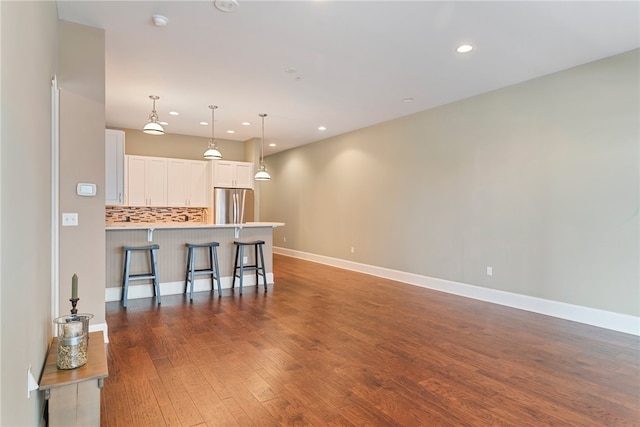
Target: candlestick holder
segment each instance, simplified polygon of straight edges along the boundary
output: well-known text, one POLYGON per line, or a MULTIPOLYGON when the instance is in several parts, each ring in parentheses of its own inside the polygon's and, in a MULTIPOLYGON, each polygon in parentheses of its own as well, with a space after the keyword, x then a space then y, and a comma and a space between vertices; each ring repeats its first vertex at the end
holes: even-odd
POLYGON ((76 305, 77 307, 77 303, 79 300, 79 298, 72 298, 69 300, 72 304, 71 314, 77 314, 77 310, 76 305))

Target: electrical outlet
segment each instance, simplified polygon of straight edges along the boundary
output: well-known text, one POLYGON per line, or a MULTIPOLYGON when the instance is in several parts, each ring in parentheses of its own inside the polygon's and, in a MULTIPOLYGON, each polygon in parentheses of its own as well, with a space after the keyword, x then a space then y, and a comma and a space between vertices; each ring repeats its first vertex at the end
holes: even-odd
POLYGON ((62 226, 77 226, 78 224, 78 214, 76 213, 63 213, 62 216, 62 226))
POLYGON ((285 237, 283 237, 283 242, 286 242, 287 240, 287 238, 285 237))
POLYGON ((352 254, 355 253, 355 247, 353 246, 351 246, 350 251, 352 254))
POLYGON ((491 266, 487 266, 486 271, 487 276, 492 276, 493 274, 493 270, 491 266))
POLYGON ((248 257, 243 257, 243 264, 247 264, 248 262, 248 257))

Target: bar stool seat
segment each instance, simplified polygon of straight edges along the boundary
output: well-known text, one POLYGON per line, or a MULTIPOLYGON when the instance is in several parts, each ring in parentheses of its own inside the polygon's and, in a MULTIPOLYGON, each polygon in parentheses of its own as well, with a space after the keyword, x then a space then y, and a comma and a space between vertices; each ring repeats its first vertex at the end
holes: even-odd
POLYGON ((239 277, 240 289, 240 294, 242 294, 243 288, 243 275, 245 271, 255 271, 256 283, 257 288, 259 285, 259 275, 263 276, 264 291, 267 292, 267 282, 266 275, 263 252, 263 246, 265 242, 261 240, 251 241, 241 241, 237 240, 233 244, 236 246, 232 286, 233 289, 236 277, 239 277), (247 246, 253 246, 254 250, 254 256, 255 264, 247 265, 244 264, 244 248, 247 246))
POLYGON ((156 251, 159 249, 159 245, 155 245, 143 246, 139 247, 131 246, 123 246, 124 256, 123 285, 123 290, 122 297, 123 307, 127 308, 128 296, 128 287, 130 281, 143 280, 152 280, 153 284, 153 292, 158 304, 161 304, 161 298, 159 286, 159 279, 157 269, 156 251), (139 252, 137 251, 148 252, 149 256, 150 272, 131 274, 130 267, 132 252, 139 252))
POLYGON ((217 282, 218 292, 218 296, 221 297, 221 290, 220 277, 218 263, 217 248, 220 244, 217 242, 212 242, 200 244, 188 243, 184 244, 188 248, 185 278, 185 286, 184 293, 187 293, 188 282, 191 282, 190 293, 190 299, 192 300, 194 291, 195 277, 199 275, 209 275, 211 280, 211 290, 214 290, 214 278, 217 282), (196 251, 200 248, 204 248, 208 249, 208 259, 209 263, 207 268, 196 268, 196 251))

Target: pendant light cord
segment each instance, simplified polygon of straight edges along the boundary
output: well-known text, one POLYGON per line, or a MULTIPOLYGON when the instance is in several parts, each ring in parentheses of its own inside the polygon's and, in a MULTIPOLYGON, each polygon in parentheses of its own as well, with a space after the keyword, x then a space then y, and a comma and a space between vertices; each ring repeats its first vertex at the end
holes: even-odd
POLYGON ((264 113, 261 113, 260 116, 262 119, 262 131, 261 150, 261 165, 265 164, 264 163, 264 118, 268 115, 264 113))
POLYGON ((215 134, 214 130, 215 126, 215 120, 214 115, 215 111, 218 107, 214 105, 213 105, 211 106, 210 106, 212 113, 212 136, 211 141, 214 145, 215 147, 215 139, 214 134, 215 134))
POLYGON ((255 180, 262 181, 269 181, 271 178, 269 174, 266 169, 264 162, 264 144, 265 140, 264 135, 264 118, 268 115, 264 113, 258 114, 262 119, 262 136, 261 147, 260 166, 259 170, 254 177, 255 180))
POLYGON ((203 156, 205 159, 212 160, 218 160, 222 158, 222 154, 217 148, 215 142, 215 110, 219 107, 215 105, 211 105, 207 106, 211 109, 211 138, 208 144, 207 149, 203 156))

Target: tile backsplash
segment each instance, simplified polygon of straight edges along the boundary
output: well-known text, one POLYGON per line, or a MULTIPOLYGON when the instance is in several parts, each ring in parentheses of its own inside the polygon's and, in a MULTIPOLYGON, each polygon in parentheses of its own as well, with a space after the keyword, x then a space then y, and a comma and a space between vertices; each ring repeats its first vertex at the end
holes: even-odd
POLYGON ((206 222, 207 208, 169 207, 141 207, 107 206, 105 210, 105 220, 106 224, 115 224, 128 222, 135 223, 151 223, 155 222, 160 223, 185 222, 198 223, 202 223, 206 222))

